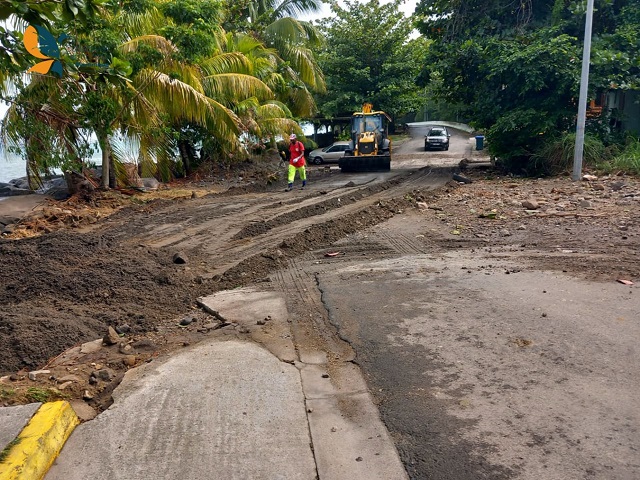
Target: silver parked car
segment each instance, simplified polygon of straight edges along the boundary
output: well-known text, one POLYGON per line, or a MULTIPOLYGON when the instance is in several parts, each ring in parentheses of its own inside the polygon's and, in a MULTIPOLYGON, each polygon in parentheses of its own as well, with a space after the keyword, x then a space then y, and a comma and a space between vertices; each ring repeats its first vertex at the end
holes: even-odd
POLYGON ((338 163, 339 160, 349 148, 350 141, 338 141, 327 147, 316 149, 310 152, 308 157, 310 162, 318 165, 325 163, 338 163))
POLYGON ((445 126, 433 126, 426 135, 424 147, 426 151, 433 149, 449 150, 450 136, 445 126))

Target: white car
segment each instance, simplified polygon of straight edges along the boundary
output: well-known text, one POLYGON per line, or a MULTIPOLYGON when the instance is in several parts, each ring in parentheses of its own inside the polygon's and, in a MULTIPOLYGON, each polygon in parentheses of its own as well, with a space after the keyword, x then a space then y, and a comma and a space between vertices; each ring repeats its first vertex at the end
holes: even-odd
POLYGON ((309 161, 317 165, 325 163, 338 163, 339 159, 345 154, 345 151, 349 149, 350 142, 346 141, 338 141, 327 147, 316 149, 310 152, 308 157, 309 161))
POLYGON ((451 136, 447 131, 446 127, 442 126, 433 126, 426 135, 424 147, 425 151, 433 149, 448 150, 451 136))

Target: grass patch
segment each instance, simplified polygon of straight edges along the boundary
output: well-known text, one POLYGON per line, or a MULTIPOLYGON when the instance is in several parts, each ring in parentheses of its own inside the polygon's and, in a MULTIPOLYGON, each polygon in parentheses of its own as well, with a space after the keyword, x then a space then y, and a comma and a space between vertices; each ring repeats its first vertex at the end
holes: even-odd
POLYGON ((16 392, 15 390, 7 387, 1 386, 0 387, 0 400, 7 400, 15 396, 16 392))
POLYGON ((636 175, 640 175, 640 139, 637 139, 629 143, 622 152, 618 154, 610 161, 598 164, 599 169, 606 173, 624 173, 636 175))
POLYGON ((4 462, 8 456, 11 449, 19 444, 21 440, 20 438, 15 438, 15 439, 8 443, 6 447, 1 451, 0 452, 0 463, 4 462))
POLYGON ((57 400, 70 398, 67 396, 56 390, 44 388, 35 387, 31 387, 26 390, 25 395, 26 399, 32 402, 37 402, 44 403, 57 400))
MULTIPOLYGON (((566 133, 560 137, 552 140, 544 144, 540 150, 534 154, 531 158, 535 171, 539 171, 543 173, 555 175, 571 170, 574 161, 575 143, 576 137, 575 133, 566 133)), ((583 149, 583 166, 595 166, 607 160, 609 154, 606 148, 600 140, 593 136, 585 135, 583 149)))

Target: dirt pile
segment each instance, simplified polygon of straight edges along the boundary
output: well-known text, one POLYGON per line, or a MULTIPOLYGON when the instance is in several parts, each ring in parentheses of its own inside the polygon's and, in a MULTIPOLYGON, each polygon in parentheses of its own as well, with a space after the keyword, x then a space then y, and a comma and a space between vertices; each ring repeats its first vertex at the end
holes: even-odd
MULTIPOLYGON (((436 192, 420 193, 430 175, 409 173, 372 186, 340 185, 324 170, 312 170, 309 178, 326 179, 334 190, 315 189, 283 195, 284 181, 281 170, 258 170, 253 183, 208 183, 202 180, 177 185, 153 198, 119 193, 97 194, 89 200, 52 204, 22 225, 39 225, 31 230, 40 237, 0 239, 0 256, 4 268, 0 286, 0 374, 8 375, 0 384, 0 403, 7 404, 31 401, 42 394, 86 399, 99 410, 109 404, 110 393, 127 369, 212 335, 244 335, 236 325, 228 325, 196 306, 198 296, 259 282, 270 283, 272 273, 287 265, 288 261, 311 250, 321 251, 339 240, 407 212, 419 212, 431 227, 421 236, 425 252, 466 248, 488 257, 507 255, 514 250, 524 253, 537 268, 560 269, 592 278, 640 280, 640 181, 625 177, 608 177, 589 182, 571 182, 566 178, 535 180, 496 177, 481 171, 465 172, 474 183, 451 183, 436 192), (190 237, 184 231, 219 236, 227 228, 229 242, 219 242, 213 251, 205 249, 214 237, 199 236, 183 253, 187 263, 173 263, 179 244, 190 237), (163 235, 165 226, 177 240, 147 238, 153 231, 163 235), (110 326, 119 332, 109 346, 101 343, 110 326), (50 370, 31 379, 29 372, 38 369, 50 370), (71 346, 67 356, 55 358, 71 346)), ((365 242, 352 247, 364 251, 374 247, 365 242)))

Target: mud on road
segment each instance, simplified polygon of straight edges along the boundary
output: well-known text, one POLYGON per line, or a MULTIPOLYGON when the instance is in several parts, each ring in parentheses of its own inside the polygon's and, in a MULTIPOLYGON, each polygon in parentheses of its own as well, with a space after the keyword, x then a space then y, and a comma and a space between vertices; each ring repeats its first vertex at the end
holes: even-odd
MULTIPOLYGON (((451 181, 452 170, 466 153, 464 145, 457 151, 421 153, 419 139, 401 151, 391 173, 349 175, 312 168, 309 189, 285 193, 283 181, 242 186, 219 193, 131 205, 110 216, 36 237, 18 240, 0 239, 0 256, 4 270, 0 285, 0 374, 9 375, 0 385, 0 402, 7 404, 33 400, 33 386, 67 398, 83 398, 99 411, 109 405, 110 393, 126 370, 211 336, 248 338, 252 333, 199 308, 197 297, 250 284, 286 292, 292 319, 291 329, 299 352, 323 350, 331 361, 359 361, 412 478, 510 478, 532 466, 490 456, 494 444, 478 437, 469 445, 447 438, 475 425, 474 420, 427 425, 424 418, 406 421, 407 401, 438 412, 433 402, 388 395, 389 382, 396 378, 394 366, 410 368, 413 353, 380 354, 381 336, 392 334, 383 325, 370 336, 345 314, 341 322, 329 302, 328 274, 351 266, 366 273, 345 274, 345 290, 358 299, 354 286, 367 277, 370 264, 419 257, 425 272, 436 268, 448 274, 447 255, 453 265, 466 258, 456 275, 475 277, 487 274, 516 275, 522 272, 552 271, 579 280, 594 280, 619 285, 634 303, 633 287, 616 284, 616 280, 640 281, 640 181, 619 176, 572 184, 566 177, 537 180, 502 178, 496 172, 472 168, 465 173, 474 183, 462 184, 451 181), (103 337, 110 325, 122 333, 107 347, 86 343, 103 337), (468 445, 479 449, 458 466, 460 476, 446 476, 468 445), (45 367, 49 372, 29 381, 27 371, 45 367), (424 264, 424 256, 434 256, 433 265, 424 264), (175 263, 176 253, 185 263, 175 263)), ((444 302, 439 308, 455 308, 455 299, 440 291, 444 302)), ((462 385, 459 394, 444 392, 458 402, 466 400, 462 385)), ((434 361, 429 369, 446 371, 450 365, 434 361)), ((529 337, 514 338, 528 348, 529 337)), ((407 275, 401 267, 394 275, 407 275)), ((396 383, 399 392, 408 386, 396 383)))

